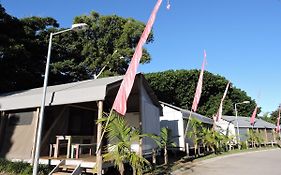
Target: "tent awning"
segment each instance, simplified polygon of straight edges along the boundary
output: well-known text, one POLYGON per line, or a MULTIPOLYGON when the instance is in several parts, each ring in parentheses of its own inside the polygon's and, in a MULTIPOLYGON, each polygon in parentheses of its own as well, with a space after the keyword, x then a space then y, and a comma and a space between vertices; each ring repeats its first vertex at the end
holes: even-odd
MULTIPOLYGON (((124 76, 117 76, 111 77, 106 78, 96 79, 89 80, 53 86, 47 87, 46 101, 45 106, 52 106, 66 104, 71 104, 76 103, 93 101, 104 100, 105 98, 108 85, 115 83, 122 80, 124 76)), ((4 94, 0 94, 0 111, 6 111, 10 110, 31 108, 40 107, 41 103, 43 88, 32 89, 28 90, 9 93, 4 94)))

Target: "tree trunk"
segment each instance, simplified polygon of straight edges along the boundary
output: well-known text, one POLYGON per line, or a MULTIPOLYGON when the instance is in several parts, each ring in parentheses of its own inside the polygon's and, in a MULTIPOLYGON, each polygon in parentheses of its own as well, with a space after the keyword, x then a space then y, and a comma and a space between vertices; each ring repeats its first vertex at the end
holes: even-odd
POLYGON ((135 167, 131 167, 133 168, 133 175, 137 175, 137 171, 135 167))
POLYGON ((152 160, 153 165, 156 165, 156 153, 155 149, 153 149, 152 160))
POLYGON ((164 152, 164 164, 167 165, 168 164, 168 160, 167 147, 165 145, 164 152))
POLYGON ((197 151, 198 147, 196 143, 194 146, 194 149, 195 157, 197 157, 197 151))
POLYGON ((122 163, 120 164, 119 165, 119 171, 120 175, 124 175, 124 164, 122 163))
POLYGON ((203 144, 203 154, 206 154, 206 146, 207 145, 203 144))

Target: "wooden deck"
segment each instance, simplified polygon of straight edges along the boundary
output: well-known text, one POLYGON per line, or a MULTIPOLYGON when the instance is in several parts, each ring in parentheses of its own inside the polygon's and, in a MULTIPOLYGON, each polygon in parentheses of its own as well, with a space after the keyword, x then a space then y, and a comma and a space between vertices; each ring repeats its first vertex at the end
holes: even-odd
POLYGON ((81 164, 81 167, 86 168, 93 168, 95 166, 96 162, 96 156, 91 156, 87 154, 83 154, 79 157, 81 158, 76 159, 66 158, 66 155, 59 156, 58 158, 51 157, 47 156, 44 156, 40 157, 40 161, 39 159, 40 164, 53 165, 57 165, 59 164, 61 160, 66 160, 66 163, 69 165, 74 165, 81 164))
MULTIPOLYGON (((40 164, 50 165, 54 165, 54 166, 58 165, 61 161, 62 160, 66 160, 66 164, 69 165, 76 165, 81 164, 81 167, 84 168, 88 169, 92 169, 95 167, 96 163, 96 156, 91 156, 87 154, 81 154, 80 158, 78 159, 76 159, 66 158, 66 155, 60 156, 57 158, 46 156, 44 156, 40 157, 40 161, 39 159, 40 164)), ((104 162, 103 164, 103 168, 106 168, 114 166, 112 162, 104 162)))

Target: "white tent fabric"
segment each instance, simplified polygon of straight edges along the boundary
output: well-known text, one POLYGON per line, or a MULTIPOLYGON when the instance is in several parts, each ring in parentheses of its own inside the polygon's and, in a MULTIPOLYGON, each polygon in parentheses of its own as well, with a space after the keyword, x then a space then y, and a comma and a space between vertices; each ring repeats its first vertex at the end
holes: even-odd
MULTIPOLYGON (((108 85, 119 81, 123 79, 123 76, 114 76, 116 77, 111 77, 92 80, 89 80, 71 83, 60 85, 53 86, 49 86, 47 89, 46 102, 45 106, 52 106, 64 104, 69 104, 76 103, 93 101, 104 100, 106 94, 106 90, 108 85)), ((15 92, 4 94, 0 94, 0 111, 5 111, 19 109, 23 109, 30 108, 39 107, 41 103, 42 94, 43 90, 42 88, 32 89, 28 90, 15 92)))

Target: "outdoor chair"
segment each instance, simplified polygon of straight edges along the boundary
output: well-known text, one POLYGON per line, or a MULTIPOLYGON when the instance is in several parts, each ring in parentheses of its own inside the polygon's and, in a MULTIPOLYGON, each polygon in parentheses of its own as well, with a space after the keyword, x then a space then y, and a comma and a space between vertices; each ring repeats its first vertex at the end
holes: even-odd
POLYGON ((51 143, 49 146, 49 157, 53 157, 54 156, 55 157, 54 153, 55 154, 56 151, 57 153, 58 155, 60 150, 57 150, 57 151, 55 149, 59 148, 57 149, 63 148, 67 148, 67 143, 60 143, 59 147, 58 148, 56 143, 51 143))
POLYGON ((91 156, 96 149, 96 145, 98 144, 94 143, 84 143, 86 144, 80 143, 75 143, 77 144, 72 144, 71 147, 71 158, 74 158, 74 153, 75 155, 75 160, 76 158, 77 160, 86 148, 89 152, 88 154, 91 156))

